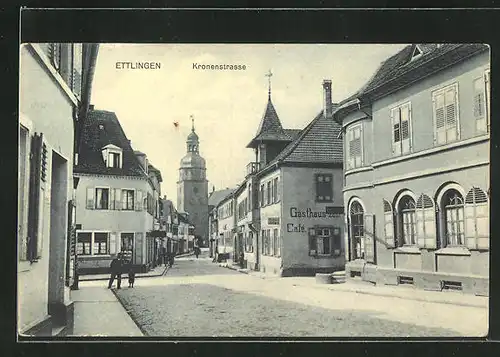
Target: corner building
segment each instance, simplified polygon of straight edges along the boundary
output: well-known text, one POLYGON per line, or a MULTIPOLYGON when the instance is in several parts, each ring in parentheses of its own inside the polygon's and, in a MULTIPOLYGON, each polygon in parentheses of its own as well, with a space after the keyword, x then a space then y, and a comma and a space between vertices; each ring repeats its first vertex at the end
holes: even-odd
POLYGON ((479 44, 413 44, 384 61, 369 82, 354 95, 342 102, 334 117, 344 128, 345 177, 344 204, 346 208, 346 277, 384 285, 410 285, 429 290, 459 290, 480 295, 488 295, 489 275, 489 188, 490 58, 488 46, 479 44))

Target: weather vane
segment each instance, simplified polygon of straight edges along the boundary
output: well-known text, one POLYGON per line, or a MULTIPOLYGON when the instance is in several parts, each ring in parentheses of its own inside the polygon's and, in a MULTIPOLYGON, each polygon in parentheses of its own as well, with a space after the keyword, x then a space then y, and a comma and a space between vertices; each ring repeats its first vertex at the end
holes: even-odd
POLYGON ((267 74, 264 75, 267 77, 268 77, 268 87, 269 85, 268 93, 270 99, 271 96, 271 78, 273 74, 270 69, 267 74))

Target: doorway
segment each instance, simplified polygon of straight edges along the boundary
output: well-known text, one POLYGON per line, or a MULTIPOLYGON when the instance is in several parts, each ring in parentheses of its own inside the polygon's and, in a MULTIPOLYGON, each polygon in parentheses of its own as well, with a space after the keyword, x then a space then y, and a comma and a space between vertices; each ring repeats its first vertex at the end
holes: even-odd
POLYGON ((121 233, 121 252, 123 255, 124 259, 129 261, 133 264, 135 264, 135 258, 133 253, 134 251, 134 233, 121 233))

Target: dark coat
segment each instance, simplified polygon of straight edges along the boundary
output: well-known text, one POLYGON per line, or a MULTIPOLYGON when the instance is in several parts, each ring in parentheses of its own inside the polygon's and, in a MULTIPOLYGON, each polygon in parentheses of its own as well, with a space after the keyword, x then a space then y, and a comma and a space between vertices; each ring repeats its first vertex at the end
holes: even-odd
POLYGON ((114 273, 118 274, 122 272, 122 263, 119 259, 115 258, 110 264, 111 272, 114 273))

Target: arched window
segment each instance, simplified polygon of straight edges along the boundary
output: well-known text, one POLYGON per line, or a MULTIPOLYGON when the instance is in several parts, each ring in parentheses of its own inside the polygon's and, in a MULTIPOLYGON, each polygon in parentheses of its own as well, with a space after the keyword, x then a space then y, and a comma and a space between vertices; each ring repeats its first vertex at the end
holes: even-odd
POLYGON ((399 214, 399 218, 401 226, 401 233, 403 240, 404 245, 416 245, 416 205, 414 199, 408 195, 404 195, 399 202, 398 208, 399 214))
POLYGON ((464 200, 462 194, 455 189, 449 189, 444 194, 442 198, 442 205, 444 209, 444 224, 445 242, 446 246, 455 246, 464 244, 464 200))
POLYGON ((353 260, 358 259, 363 259, 365 254, 364 239, 364 211, 362 206, 358 201, 354 201, 351 203, 350 212, 351 236, 351 244, 353 255, 353 260))
POLYGON ((465 228, 466 244, 468 248, 475 249, 489 249, 489 221, 488 198, 486 193, 478 187, 473 187, 467 194, 465 200, 465 205, 464 209, 465 213, 465 228))

